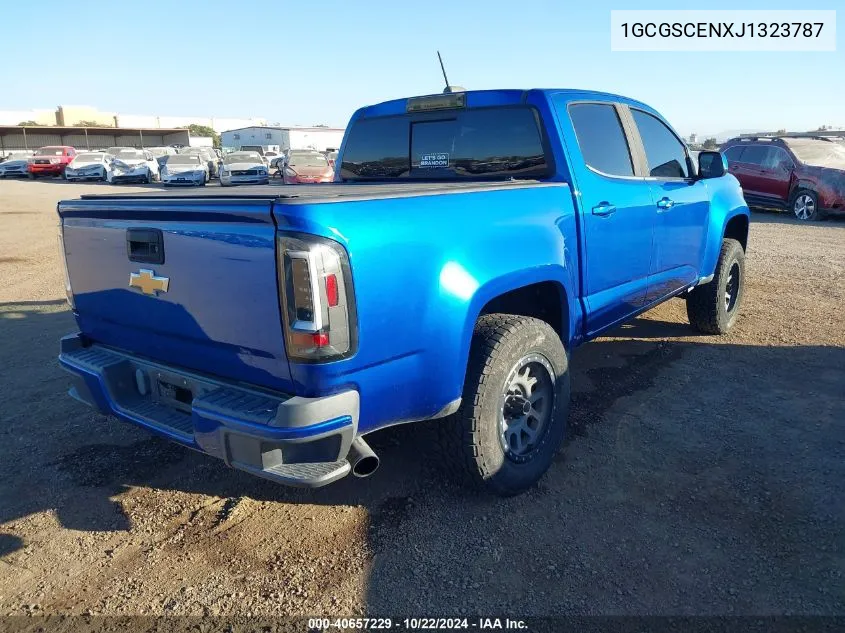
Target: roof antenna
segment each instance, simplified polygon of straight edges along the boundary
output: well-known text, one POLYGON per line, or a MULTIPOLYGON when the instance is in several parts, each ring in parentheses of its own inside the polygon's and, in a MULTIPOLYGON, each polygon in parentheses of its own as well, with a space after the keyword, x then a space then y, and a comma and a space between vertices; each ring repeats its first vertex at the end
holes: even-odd
POLYGON ((444 78, 445 84, 444 94, 450 94, 458 92, 465 92, 465 88, 455 85, 456 86, 450 85, 447 77, 444 64, 441 55, 438 49, 437 54, 438 58, 444 78))

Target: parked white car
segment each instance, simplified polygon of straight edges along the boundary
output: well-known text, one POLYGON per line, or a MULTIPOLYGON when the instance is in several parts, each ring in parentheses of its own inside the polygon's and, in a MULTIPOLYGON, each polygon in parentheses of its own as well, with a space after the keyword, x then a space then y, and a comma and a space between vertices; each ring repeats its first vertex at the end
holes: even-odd
POLYGON ((200 155, 207 163, 210 178, 218 177, 219 173, 219 157, 213 148, 209 147, 188 147, 180 150, 180 155, 200 155))
POLYGON ((159 180, 160 174, 159 164, 149 151, 129 148, 119 150, 113 157, 110 174, 108 176, 108 182, 113 183, 132 181, 149 183, 159 180))
POLYGON ((65 171, 65 177, 68 181, 87 180, 97 180, 108 181, 111 170, 112 157, 102 152, 84 152, 78 154, 68 165, 65 171))
POLYGON ((224 156, 220 173, 220 186, 228 186, 240 184, 267 184, 269 180, 269 170, 261 155, 256 152, 234 152, 224 156))
POLYGON ((31 152, 27 153, 11 154, 0 163, 0 178, 11 177, 23 177, 27 176, 27 165, 31 152))
POLYGON ((175 155, 179 152, 175 148, 168 146, 162 146, 160 147, 154 147, 146 148, 156 159, 159 164, 160 170, 166 162, 168 156, 175 155))
POLYGON ((187 185, 204 186, 209 180, 209 173, 207 161, 201 156, 197 154, 178 154, 168 157, 166 162, 160 173, 162 184, 166 186, 175 185, 187 185))

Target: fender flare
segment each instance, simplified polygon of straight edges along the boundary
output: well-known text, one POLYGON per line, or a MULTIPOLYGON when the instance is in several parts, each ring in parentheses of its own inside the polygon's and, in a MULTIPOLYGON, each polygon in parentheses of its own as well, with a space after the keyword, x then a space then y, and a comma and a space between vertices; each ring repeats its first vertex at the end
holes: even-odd
POLYGON ((460 354, 458 358, 463 370, 461 374, 461 388, 463 385, 475 324, 482 313, 483 308, 491 301, 507 293, 539 283, 553 283, 559 287, 562 313, 568 316, 568 321, 561 325, 567 328, 568 336, 562 338, 565 349, 570 350, 573 335, 577 330, 577 323, 581 316, 580 305, 568 270, 562 266, 548 265, 514 271, 489 280, 477 288, 468 305, 462 330, 460 354))

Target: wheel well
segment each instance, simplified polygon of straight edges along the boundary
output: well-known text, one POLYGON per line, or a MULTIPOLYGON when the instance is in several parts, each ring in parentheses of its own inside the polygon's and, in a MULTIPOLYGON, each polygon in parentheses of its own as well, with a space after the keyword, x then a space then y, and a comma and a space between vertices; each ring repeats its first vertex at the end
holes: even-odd
POLYGON ((739 215, 734 217, 730 220, 725 228, 724 236, 722 237, 738 240, 742 246, 743 250, 746 250, 749 226, 748 218, 744 215, 739 215))
POLYGON ((549 281, 536 283, 510 291, 490 300, 481 311, 481 315, 495 313, 513 314, 533 317, 547 322, 559 335, 565 346, 569 344, 569 320, 568 305, 564 289, 558 283, 549 281))

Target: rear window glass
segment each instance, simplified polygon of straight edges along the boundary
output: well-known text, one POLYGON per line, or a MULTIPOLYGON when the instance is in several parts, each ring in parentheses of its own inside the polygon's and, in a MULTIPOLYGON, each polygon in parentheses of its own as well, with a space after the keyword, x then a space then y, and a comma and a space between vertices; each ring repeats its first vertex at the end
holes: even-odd
POLYGON ((604 174, 619 176, 633 176, 633 166, 629 149, 622 126, 614 106, 610 104, 574 104, 569 107, 569 112, 585 164, 604 174))
POLYGON ((543 139, 537 116, 533 108, 519 106, 432 112, 358 120, 351 128, 343 156, 341 178, 345 180, 409 178, 435 179, 476 178, 535 178, 549 175, 551 166, 543 145, 543 139))

